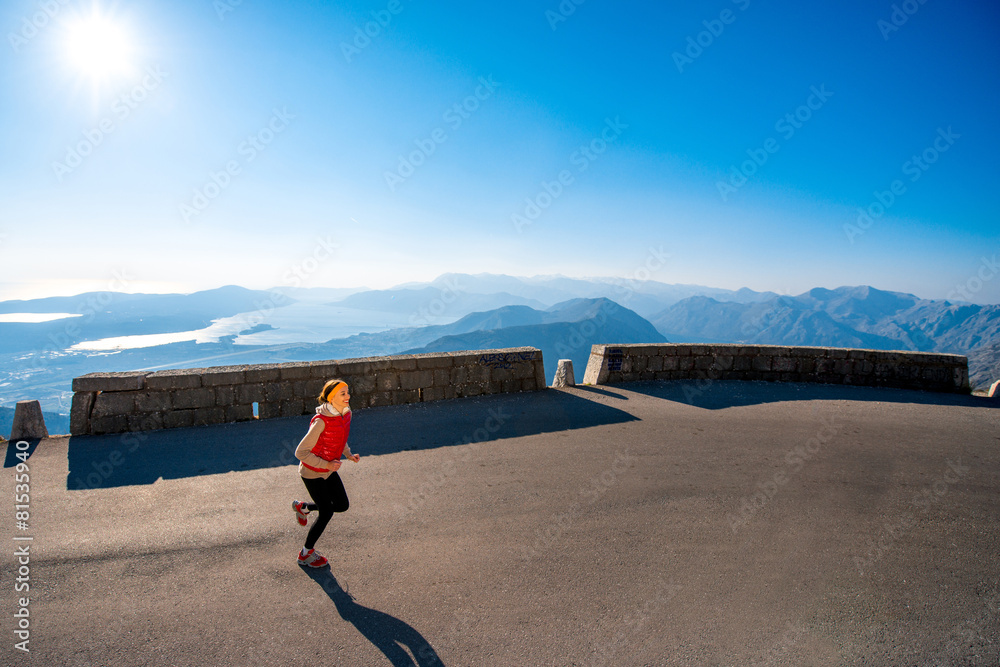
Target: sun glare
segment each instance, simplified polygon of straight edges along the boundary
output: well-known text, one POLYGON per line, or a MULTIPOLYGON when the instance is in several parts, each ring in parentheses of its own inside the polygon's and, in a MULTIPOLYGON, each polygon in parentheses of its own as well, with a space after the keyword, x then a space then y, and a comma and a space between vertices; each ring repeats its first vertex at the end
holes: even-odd
POLYGON ((95 81, 108 80, 127 74, 132 68, 132 46, 123 26, 110 19, 95 14, 87 18, 82 18, 71 24, 68 28, 67 52, 71 65, 83 75, 95 81))

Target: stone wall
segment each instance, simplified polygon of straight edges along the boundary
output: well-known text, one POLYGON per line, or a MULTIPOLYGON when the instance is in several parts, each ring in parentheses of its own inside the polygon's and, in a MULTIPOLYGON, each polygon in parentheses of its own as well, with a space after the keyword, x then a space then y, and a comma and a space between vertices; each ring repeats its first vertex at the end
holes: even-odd
POLYGON ((546 387, 541 351, 531 347, 507 349, 261 365, 233 366, 149 372, 93 373, 73 379, 71 435, 115 433, 222 423, 312 414, 317 404, 316 398, 327 380, 337 377, 349 383, 352 409, 489 394, 539 390, 546 387))
POLYGON ((753 380, 819 383, 901 388, 946 392, 970 393, 967 358, 959 355, 834 348, 733 345, 662 344, 658 345, 593 345, 583 384, 611 384, 643 380, 753 380))

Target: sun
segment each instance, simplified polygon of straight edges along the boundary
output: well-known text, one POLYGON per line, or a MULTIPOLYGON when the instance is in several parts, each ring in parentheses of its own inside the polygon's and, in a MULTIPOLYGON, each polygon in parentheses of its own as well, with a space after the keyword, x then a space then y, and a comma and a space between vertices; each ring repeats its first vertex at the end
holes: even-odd
POLYGON ((126 75, 132 70, 133 48, 124 25, 110 18, 95 13, 87 17, 81 17, 68 25, 66 47, 70 65, 83 76, 95 82, 109 81, 126 75))

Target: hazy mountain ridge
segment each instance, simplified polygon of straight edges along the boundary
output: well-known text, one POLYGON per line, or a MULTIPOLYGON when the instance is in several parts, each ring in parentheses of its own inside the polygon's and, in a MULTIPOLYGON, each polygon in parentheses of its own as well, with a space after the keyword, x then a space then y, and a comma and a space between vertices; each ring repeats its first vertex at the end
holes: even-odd
POLYGON ((696 285, 670 284, 653 281, 640 282, 619 278, 570 278, 562 276, 538 276, 527 278, 496 274, 470 274, 450 273, 440 276, 430 283, 407 283, 388 290, 375 290, 355 294, 337 303, 357 308, 394 309, 401 307, 412 308, 417 294, 424 299, 424 303, 438 301, 438 308, 454 316, 463 315, 478 308, 462 308, 463 299, 475 303, 474 295, 490 297, 501 295, 518 298, 507 303, 481 302, 492 307, 515 304, 542 308, 576 298, 607 298, 629 308, 647 318, 679 300, 697 295, 709 295, 721 301, 752 302, 776 296, 773 292, 759 293, 744 287, 736 291, 696 285))
POLYGON ((405 353, 423 353, 530 346, 542 350, 547 382, 552 380, 560 357, 572 359, 578 381, 582 381, 592 344, 600 342, 627 343, 657 343, 668 342, 649 322, 634 312, 608 299, 574 299, 554 306, 543 314, 539 323, 504 327, 444 336, 422 347, 406 350, 405 353))
POLYGON ((695 297, 676 303, 650 320, 662 334, 691 340, 701 336, 716 341, 790 345, 815 345, 943 352, 965 354, 980 346, 1000 342, 1000 305, 953 304, 949 302, 925 300, 908 294, 882 291, 868 286, 838 288, 834 290, 818 288, 794 297, 782 296, 754 304, 723 303, 707 297, 695 297))
MULTIPOLYGON (((987 385, 1000 377, 1000 305, 953 304, 867 287, 817 288, 797 296, 726 292, 735 300, 722 300, 707 296, 691 296, 659 310, 651 323, 635 307, 638 291, 605 283, 601 289, 617 292, 621 299, 572 297, 548 306, 502 303, 506 300, 540 302, 511 292, 480 295, 462 302, 464 308, 476 303, 504 304, 466 313, 451 323, 385 329, 382 324, 367 332, 311 344, 288 336, 287 342, 265 345, 235 345, 235 336, 223 336, 215 343, 185 342, 97 353, 67 352, 69 347, 82 340, 199 329, 220 318, 237 316, 245 330, 271 328, 267 313, 287 305, 310 312, 313 303, 325 323, 336 311, 322 305, 330 291, 298 291, 299 302, 269 291, 255 291, 233 286, 187 295, 130 295, 95 292, 71 297, 0 302, 0 312, 79 312, 85 316, 36 324, 0 323, 0 398, 6 406, 23 399, 41 399, 46 411, 68 412, 71 379, 89 372, 196 367, 390 355, 404 352, 532 345, 544 350, 547 376, 552 374, 558 358, 573 358, 580 379, 593 343, 692 342, 809 345, 951 352, 969 356, 972 381, 987 385)), ((410 289, 409 303, 388 289, 377 297, 399 309, 394 321, 427 324, 436 305, 450 298, 466 276, 457 274, 440 279, 451 287, 410 289)), ((522 279, 480 275, 476 288, 488 288, 494 279, 509 289, 524 281, 524 292, 547 298, 594 286, 590 282, 565 278, 522 279)), ((365 299, 365 291, 347 295, 365 299)))

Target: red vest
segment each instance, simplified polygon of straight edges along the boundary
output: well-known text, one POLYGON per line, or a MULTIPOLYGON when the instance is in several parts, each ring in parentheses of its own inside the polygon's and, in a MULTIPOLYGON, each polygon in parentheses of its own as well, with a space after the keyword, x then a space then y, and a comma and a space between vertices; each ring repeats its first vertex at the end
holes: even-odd
POLYGON ((309 424, 314 423, 316 419, 322 419, 325 426, 311 452, 312 453, 327 461, 339 460, 347 443, 352 413, 348 411, 345 415, 329 417, 322 414, 316 414, 309 424))

